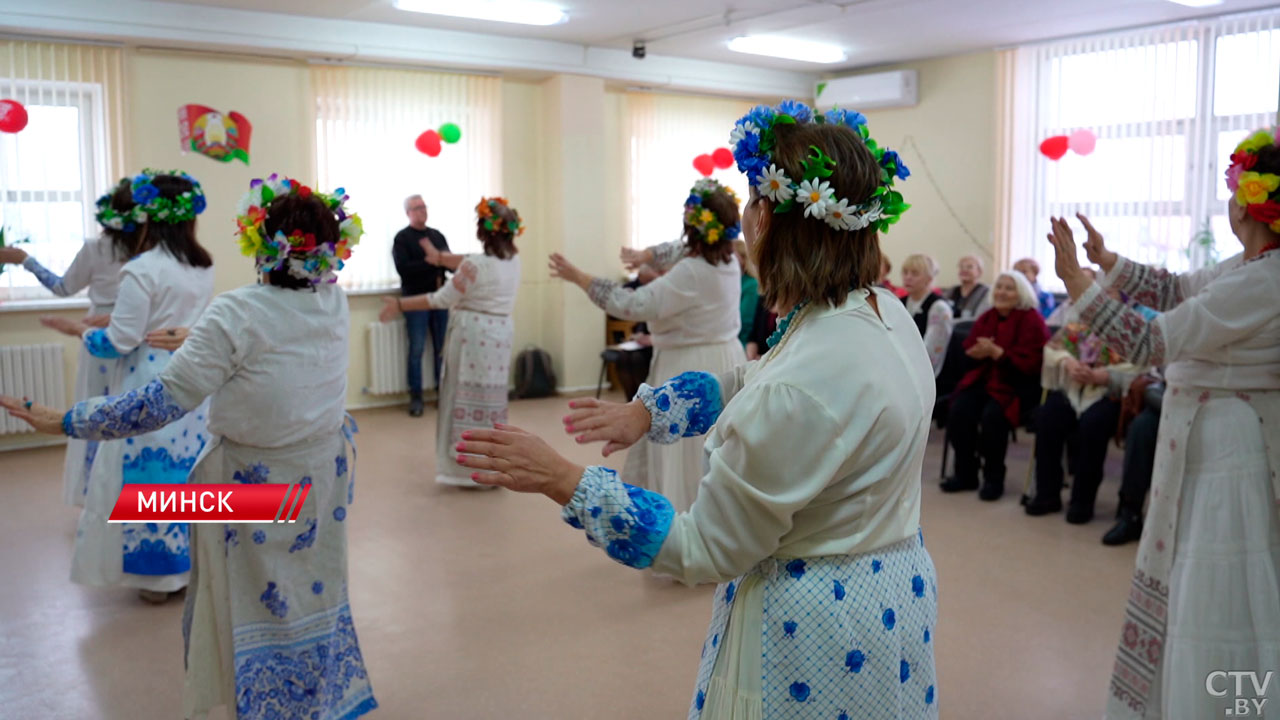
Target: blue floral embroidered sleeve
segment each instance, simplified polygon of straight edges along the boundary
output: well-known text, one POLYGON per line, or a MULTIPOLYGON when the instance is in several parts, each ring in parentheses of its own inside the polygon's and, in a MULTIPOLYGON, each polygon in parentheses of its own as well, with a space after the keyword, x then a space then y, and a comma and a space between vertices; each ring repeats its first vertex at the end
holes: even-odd
POLYGON ((648 437, 650 441, 661 444, 671 444, 683 438, 703 435, 714 425, 723 408, 721 388, 718 379, 712 374, 701 372, 687 372, 673 378, 657 389, 643 383, 635 396, 647 407, 651 417, 651 425, 648 437))
POLYGON ((121 395, 91 398, 76 404, 63 417, 63 432, 71 437, 92 440, 112 440, 134 436, 156 430, 186 415, 189 411, 179 406, 159 380, 154 380, 147 385, 121 395))
POLYGON ((121 354, 111 342, 108 337, 105 329, 101 328, 97 328, 86 333, 83 338, 87 351, 94 357, 109 359, 120 358, 121 354))
POLYGON ((65 288, 63 277, 56 274, 46 268, 33 258, 27 257, 22 264, 25 269, 34 274, 40 283, 49 290, 60 296, 65 296, 72 294, 65 288))
POLYGON ((562 518, 571 526, 585 531, 588 542, 594 546, 604 548, 609 557, 622 564, 639 569, 648 568, 657 556, 669 532, 675 513, 669 501, 662 495, 621 482, 614 470, 593 465, 585 471, 571 500, 562 510, 562 518))

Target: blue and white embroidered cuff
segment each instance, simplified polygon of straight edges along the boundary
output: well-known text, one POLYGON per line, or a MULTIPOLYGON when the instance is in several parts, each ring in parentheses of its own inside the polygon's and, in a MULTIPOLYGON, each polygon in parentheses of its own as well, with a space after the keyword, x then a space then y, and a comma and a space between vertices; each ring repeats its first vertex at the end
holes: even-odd
POLYGON ((179 406, 159 380, 154 380, 147 385, 121 395, 91 398, 74 405, 63 418, 63 432, 71 437, 90 440, 112 440, 135 436, 156 430, 186 415, 189 411, 179 406))
POLYGON ((86 332, 83 337, 84 342, 87 350, 92 356, 107 359, 114 359, 122 356, 109 339, 104 328, 97 328, 86 332))
POLYGON ((657 556, 669 532, 674 516, 674 509, 663 495, 621 482, 614 470, 593 465, 586 469, 571 500, 562 510, 562 518, 571 526, 585 531, 588 542, 594 546, 604 548, 609 557, 622 564, 639 569, 650 567, 657 556))
POLYGON ((36 276, 37 280, 45 287, 59 296, 65 296, 67 294, 63 285, 63 278, 44 267, 32 257, 28 256, 22 264, 24 268, 36 276))
POLYGON ((651 417, 651 426, 647 436, 651 442, 661 444, 671 444, 683 438, 705 435, 715 423, 723 408, 719 381, 714 375, 702 372, 686 372, 669 380, 657 389, 643 383, 635 395, 647 408, 651 417))

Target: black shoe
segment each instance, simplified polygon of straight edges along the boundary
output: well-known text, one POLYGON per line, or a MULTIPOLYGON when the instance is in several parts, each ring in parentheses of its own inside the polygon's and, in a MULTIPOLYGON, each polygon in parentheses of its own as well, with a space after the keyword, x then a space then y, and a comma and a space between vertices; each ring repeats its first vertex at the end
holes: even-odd
POLYGON ((977 490, 979 485, 977 479, 969 480, 962 480, 961 478, 953 476, 945 481, 940 485, 942 491, 946 493, 953 493, 967 491, 977 490))
POLYGON ((1026 514, 1030 516, 1042 516, 1059 512, 1062 510, 1062 503, 1060 498, 1038 498, 1030 501, 1026 504, 1025 509, 1026 514))
POLYGON ((408 414, 413 417, 419 417, 423 415, 424 408, 424 404, 421 397, 416 397, 411 399, 408 414))
POLYGON ((1139 540, 1142 534, 1142 520, 1140 515, 1121 512, 1114 527, 1107 532, 1102 539, 1103 545, 1116 546, 1139 540))
POLYGON ((984 501, 992 502, 1000 499, 1004 492, 1004 481, 994 481, 988 480, 983 483, 979 493, 979 498, 984 501))
POLYGON ((1089 523, 1093 519, 1094 513, 1093 508, 1087 507, 1069 506, 1066 515, 1067 523, 1080 525, 1089 523))

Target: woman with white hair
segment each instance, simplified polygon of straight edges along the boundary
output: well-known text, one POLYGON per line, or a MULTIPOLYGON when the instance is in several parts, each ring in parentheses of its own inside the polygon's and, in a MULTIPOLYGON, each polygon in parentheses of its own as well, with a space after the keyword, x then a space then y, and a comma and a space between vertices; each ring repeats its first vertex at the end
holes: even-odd
POLYGON ((952 332, 953 311, 949 303, 933 290, 933 283, 940 271, 938 264, 932 257, 922 254, 912 254, 903 261, 903 285, 908 294, 901 299, 912 316, 922 336, 936 378, 941 371, 952 332))
POLYGON ((952 402, 948 424, 950 441, 955 451, 955 474, 941 485, 944 493, 978 489, 979 454, 982 458, 983 480, 979 496, 985 501, 995 501, 1003 495, 1008 434, 1035 404, 1044 346, 1048 338, 1047 328, 1039 312, 1036 296, 1025 276, 1018 272, 1006 271, 998 276, 992 295, 992 307, 977 319, 964 344, 967 355, 978 363, 960 380, 952 402))
POLYGON ((961 258, 958 263, 959 284, 950 289, 944 297, 951 304, 955 320, 969 320, 974 319, 990 308, 990 288, 979 281, 983 273, 983 262, 978 256, 968 255, 961 258))

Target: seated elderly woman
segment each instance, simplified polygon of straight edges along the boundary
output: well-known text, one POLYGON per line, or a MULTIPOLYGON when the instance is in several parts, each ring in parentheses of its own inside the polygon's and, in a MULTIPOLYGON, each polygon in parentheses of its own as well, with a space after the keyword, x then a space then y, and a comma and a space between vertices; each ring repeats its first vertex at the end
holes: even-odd
POLYGON ((960 320, 974 319, 990 308, 990 288, 979 281, 983 272, 983 263, 978 256, 969 255, 961 258, 958 263, 959 284, 955 286, 944 296, 952 307, 955 319, 960 320))
POLYGON ((930 256, 922 254, 912 254, 903 261, 903 284, 907 294, 902 300, 921 334, 936 378, 941 371, 952 330, 953 314, 949 303, 933 290, 933 283, 939 272, 939 266, 930 256))
POLYGON ((961 380, 954 395, 948 420, 948 437, 955 451, 955 475, 941 484, 944 493, 979 489, 979 454, 983 477, 980 498, 989 501, 998 500, 1004 492, 1005 460, 1009 431, 1022 423, 1023 417, 1038 401, 1038 378, 1047 331, 1030 284, 1021 273, 1005 271, 998 276, 992 295, 992 308, 977 319, 964 343, 967 355, 979 362, 961 380))
POLYGON ((1071 524, 1085 524, 1093 518, 1096 494, 1102 479, 1108 443, 1115 435, 1123 397, 1141 369, 1131 364, 1090 331, 1089 325, 1081 322, 1075 310, 1064 303, 1063 324, 1044 349, 1041 384, 1048 393, 1037 414, 1035 441, 1035 495, 1025 508, 1027 515, 1039 516, 1062 511, 1061 492, 1064 478, 1063 457, 1064 446, 1073 454, 1074 481, 1066 519, 1071 524))
POLYGON ((737 123, 735 157, 753 185, 742 222, 768 303, 787 312, 764 358, 717 377, 688 372, 622 406, 583 400, 567 421, 580 440, 608 440, 607 453, 648 437, 662 442, 705 433, 706 469, 690 511, 677 513, 662 494, 626 485, 608 468, 575 466, 535 436, 513 428, 470 432, 461 447, 467 465, 480 470, 479 481, 547 495, 563 507, 562 518, 620 563, 673 575, 688 583, 720 581, 689 716, 708 720, 797 717, 834 719, 852 712, 862 719, 938 718, 932 637, 936 619, 935 571, 919 532, 920 476, 935 388, 921 339, 902 305, 889 291, 875 287, 879 279, 879 237, 905 208, 893 180, 907 175, 896 154, 869 141, 862 115, 837 109, 817 118, 803 104, 788 101, 777 108, 759 107, 737 123), (831 362, 857 347, 857 363, 831 362))

